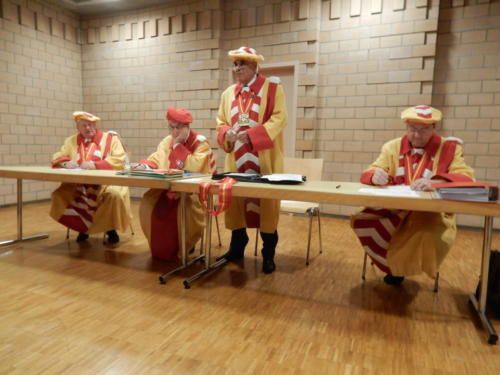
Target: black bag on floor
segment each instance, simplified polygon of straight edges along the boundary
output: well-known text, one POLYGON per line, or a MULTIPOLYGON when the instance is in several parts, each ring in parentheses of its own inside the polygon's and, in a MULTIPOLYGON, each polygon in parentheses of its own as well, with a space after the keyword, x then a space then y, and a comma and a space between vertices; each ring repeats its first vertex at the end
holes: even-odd
MULTIPOLYGON (((496 250, 491 250, 490 254, 489 271, 488 285, 487 304, 487 309, 492 312, 495 318, 500 319, 500 252, 496 250)), ((476 290, 476 297, 480 296, 479 295, 479 290, 481 285, 480 281, 476 290)))

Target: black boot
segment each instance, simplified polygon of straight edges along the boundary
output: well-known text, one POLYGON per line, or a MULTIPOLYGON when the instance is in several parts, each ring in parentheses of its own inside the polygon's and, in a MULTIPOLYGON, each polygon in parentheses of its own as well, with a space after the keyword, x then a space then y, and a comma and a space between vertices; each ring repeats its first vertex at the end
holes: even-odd
POLYGON ((263 243, 263 247, 262 251, 263 258, 262 271, 267 274, 274 272, 276 268, 274 261, 275 250, 278 242, 278 235, 276 230, 274 233, 265 233, 261 232, 261 236, 263 243))
POLYGON ((89 237, 89 235, 85 233, 81 232, 80 232, 77 237, 76 242, 81 242, 86 241, 89 237))
POLYGON ((111 231, 107 231, 106 233, 108 237, 107 238, 107 242, 113 244, 115 244, 119 242, 120 241, 119 236, 115 230, 109 230, 111 231))
POLYGON ((389 274, 388 274, 383 278, 384 282, 390 285, 399 286, 404 281, 404 277, 402 276, 396 276, 389 274))
POLYGON ((241 228, 233 231, 232 232, 229 250, 224 254, 216 258, 217 261, 224 258, 228 261, 232 261, 239 260, 244 258, 244 254, 245 248, 249 240, 248 236, 246 232, 246 228, 241 228))

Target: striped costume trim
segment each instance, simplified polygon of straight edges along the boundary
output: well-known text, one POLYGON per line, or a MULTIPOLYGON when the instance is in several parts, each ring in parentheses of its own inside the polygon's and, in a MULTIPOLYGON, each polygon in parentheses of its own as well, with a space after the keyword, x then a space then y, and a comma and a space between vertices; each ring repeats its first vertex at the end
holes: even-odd
POLYGON ((374 208, 366 208, 357 215, 353 221, 353 228, 361 244, 368 255, 381 270, 386 273, 391 274, 391 270, 387 262, 387 252, 389 245, 394 233, 400 226, 404 219, 409 213, 408 211, 398 210, 393 210, 374 208))
POLYGON ((232 198, 232 187, 237 181, 229 177, 227 177, 217 183, 212 181, 206 182, 201 182, 199 186, 199 199, 202 205, 207 212, 212 216, 216 216, 225 211, 230 206, 232 198), (209 209, 208 200, 210 188, 215 183, 218 187, 218 197, 215 209, 209 209))

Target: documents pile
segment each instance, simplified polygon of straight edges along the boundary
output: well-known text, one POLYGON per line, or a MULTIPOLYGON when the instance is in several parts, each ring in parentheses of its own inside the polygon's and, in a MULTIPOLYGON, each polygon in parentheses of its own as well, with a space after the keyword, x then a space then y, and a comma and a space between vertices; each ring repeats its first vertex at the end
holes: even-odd
POLYGON ((432 185, 436 189, 434 196, 441 199, 465 201, 482 202, 496 202, 498 199, 498 187, 490 183, 478 182, 451 182, 447 183, 437 183, 432 185))
POLYGON ((149 177, 160 178, 177 178, 183 176, 183 171, 176 169, 161 170, 155 169, 149 170, 137 170, 121 171, 116 173, 121 175, 136 176, 149 177))

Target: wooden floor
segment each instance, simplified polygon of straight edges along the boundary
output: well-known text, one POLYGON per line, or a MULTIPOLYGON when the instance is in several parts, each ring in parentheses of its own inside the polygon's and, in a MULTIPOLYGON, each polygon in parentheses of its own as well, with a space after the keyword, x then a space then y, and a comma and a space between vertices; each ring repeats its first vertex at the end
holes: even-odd
MULTIPOLYGON (((159 273, 172 268, 170 264, 152 260, 137 219, 134 223, 135 235, 124 233, 120 244, 114 248, 103 246, 101 237, 95 236, 85 244, 76 244, 74 236, 66 242, 64 228, 48 218, 48 203, 36 203, 25 207, 25 235, 48 232, 51 238, 0 248, 0 374, 274 374, 477 374, 500 374, 500 346, 487 345, 485 334, 468 304, 467 295, 477 284, 480 257, 481 231, 459 231, 455 247, 442 268, 440 292, 433 293, 433 281, 425 276, 409 278, 400 289, 384 285, 381 273, 370 267, 365 283, 360 278, 363 254, 346 220, 323 217, 324 254, 317 255, 317 241, 313 242, 314 257, 309 268, 304 263, 308 219, 283 215, 280 219, 277 270, 272 276, 260 273, 261 257, 253 258, 253 239, 249 244, 244 264, 233 264, 193 285, 189 291, 182 288, 182 280, 195 272, 190 270, 162 285, 157 282, 159 273)), ((0 240, 14 238, 16 232, 15 207, 0 209, 0 240)), ((493 247, 500 248, 500 237, 497 233, 493 239, 493 247)), ((223 229, 223 243, 228 245, 228 233, 223 229)), ((500 332, 500 321, 493 321, 496 328, 500 332)), ((133 209, 137 212, 138 203, 133 201, 133 209)))

